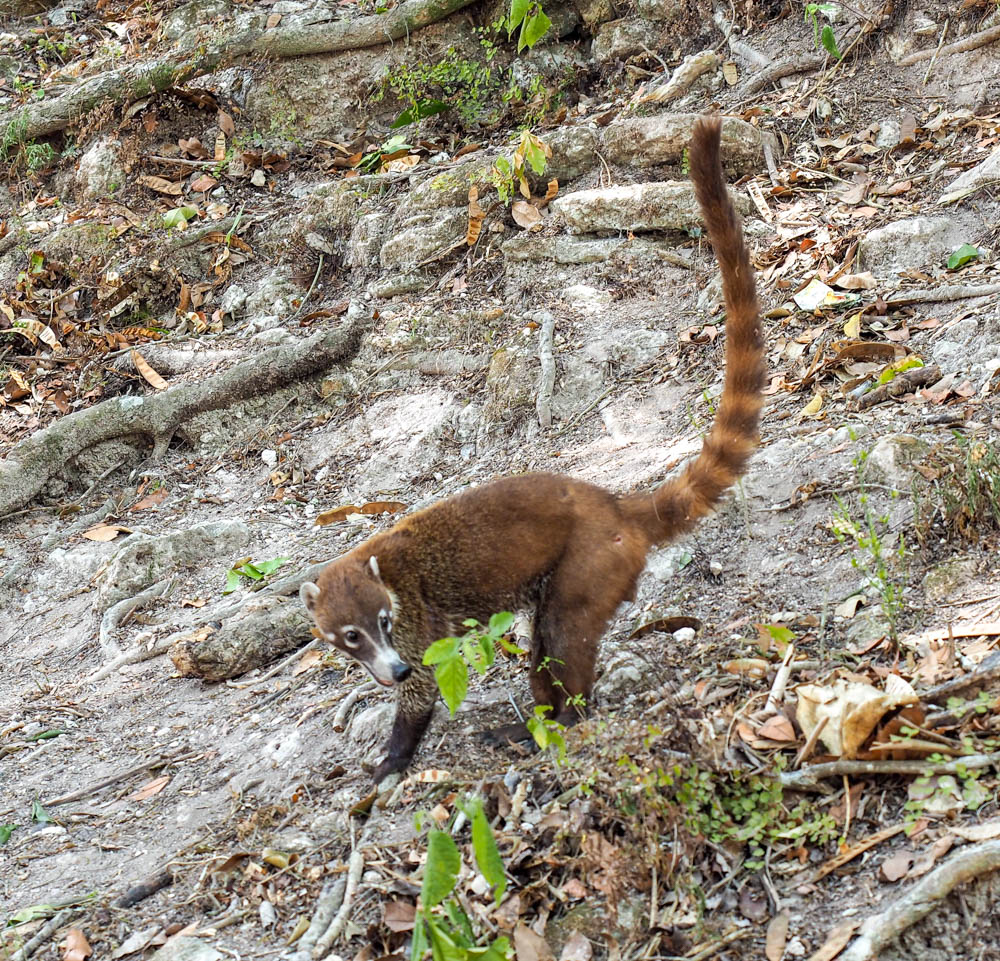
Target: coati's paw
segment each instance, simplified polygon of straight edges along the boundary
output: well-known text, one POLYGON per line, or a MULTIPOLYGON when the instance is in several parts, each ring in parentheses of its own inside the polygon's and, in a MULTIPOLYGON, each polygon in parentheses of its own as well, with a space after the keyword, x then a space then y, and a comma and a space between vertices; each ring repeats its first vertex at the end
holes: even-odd
POLYGON ((521 748, 526 747, 534 749, 535 743, 531 734, 524 723, 518 723, 485 730, 478 735, 485 743, 496 746, 513 746, 521 748))
POLYGON ((397 756, 389 755, 376 767, 372 775, 374 784, 378 785, 382 780, 392 774, 404 772, 408 766, 411 759, 409 756, 397 756))

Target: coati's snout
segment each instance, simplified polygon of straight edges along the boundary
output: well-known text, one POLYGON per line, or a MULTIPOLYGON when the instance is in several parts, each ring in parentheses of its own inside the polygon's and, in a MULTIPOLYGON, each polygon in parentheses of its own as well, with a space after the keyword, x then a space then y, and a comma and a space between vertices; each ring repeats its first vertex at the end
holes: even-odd
POLYGON ((412 672, 411 666, 401 659, 392 644, 393 598, 381 581, 377 561, 373 555, 365 566, 361 577, 358 571, 345 569, 350 562, 345 558, 342 565, 335 562, 321 572, 319 583, 305 582, 300 589, 300 597, 312 616, 318 632, 338 649, 360 663, 380 685, 390 687, 405 681, 412 672))

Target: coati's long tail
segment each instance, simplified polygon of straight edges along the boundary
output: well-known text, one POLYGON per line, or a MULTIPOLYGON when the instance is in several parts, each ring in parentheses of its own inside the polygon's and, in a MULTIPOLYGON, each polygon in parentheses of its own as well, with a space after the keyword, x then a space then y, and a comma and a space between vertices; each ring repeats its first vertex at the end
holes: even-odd
POLYGON ((764 346, 754 276, 739 217, 725 185, 720 156, 721 121, 717 118, 702 118, 695 124, 689 148, 690 175, 708 234, 720 265, 726 308, 726 349, 724 389, 715 422, 698 456, 683 472, 651 493, 622 497, 621 508, 646 529, 652 543, 662 543, 688 531, 717 504, 723 493, 743 474, 757 442, 757 428, 763 401, 762 390, 765 380, 764 346))

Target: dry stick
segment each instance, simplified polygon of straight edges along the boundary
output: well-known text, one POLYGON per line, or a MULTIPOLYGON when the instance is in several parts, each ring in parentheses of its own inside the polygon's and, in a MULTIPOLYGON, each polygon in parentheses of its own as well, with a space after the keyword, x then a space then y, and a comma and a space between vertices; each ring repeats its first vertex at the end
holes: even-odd
POLYGON ((334 915, 342 904, 346 887, 347 879, 343 877, 334 882, 328 882, 322 890, 320 895, 309 927, 298 943, 295 955, 303 959, 310 958, 313 950, 320 936, 328 930, 334 915))
POLYGON ((978 769, 1000 764, 1000 751, 989 754, 968 755, 948 762, 934 763, 923 761, 871 761, 843 760, 813 765, 797 771, 780 772, 779 779, 783 787, 794 790, 816 789, 825 778, 846 775, 891 774, 925 775, 929 776, 957 772, 964 769, 978 769))
POLYGON ((813 56, 791 61, 782 61, 755 72, 744 84, 739 92, 742 98, 758 92, 773 82, 788 76, 820 69, 825 62, 825 57, 813 56))
POLYGON ((781 665, 778 670, 762 711, 763 715, 772 715, 778 713, 780 703, 783 699, 788 680, 792 670, 791 660, 794 655, 794 644, 788 643, 781 665))
POLYGON ((906 291, 901 291, 887 300, 888 307, 895 307, 918 303, 948 302, 978 297, 993 296, 1000 294, 1000 284, 985 284, 981 285, 955 285, 929 289, 918 289, 906 291))
POLYGON ((950 24, 950 18, 946 18, 939 42, 929 65, 923 79, 923 85, 927 84, 931 73, 939 55, 948 31, 950 24))
POLYGON ((901 58, 897 63, 898 66, 908 66, 939 55, 948 56, 952 54, 973 50, 1000 39, 1000 26, 995 26, 964 39, 940 48, 922 50, 901 58))
POLYGON ((863 923, 856 939, 841 956, 842 961, 867 961, 877 957, 882 950, 903 932, 928 914, 959 885, 1000 869, 1000 840, 993 840, 963 848, 915 884, 884 911, 869 918, 863 923))
POLYGON ((220 409, 249 398, 267 394, 290 383, 318 373, 354 355, 363 331, 363 324, 349 321, 338 329, 321 331, 293 344, 273 348, 237 364, 226 371, 195 384, 186 384, 147 396, 125 395, 65 416, 16 445, 6 460, 0 462, 0 517, 26 505, 69 460, 95 444, 129 434, 144 434, 159 443, 194 414, 220 409))
POLYGON ((798 769, 801 765, 811 754, 820 736, 829 720, 829 716, 824 716, 818 722, 809 735, 805 743, 796 756, 791 766, 792 770, 798 769))
POLYGON ((123 619, 134 611, 143 607, 165 594, 169 594, 174 585, 173 579, 161 583, 156 584, 134 596, 123 600, 115 604, 106 611, 101 620, 99 630, 99 644, 102 652, 113 653, 117 656, 121 656, 121 649, 110 641, 110 636, 119 626, 123 619))
POLYGON ((188 636, 194 628, 175 633, 154 643, 147 648, 136 647, 116 658, 79 682, 74 687, 95 683, 109 676, 124 666, 143 662, 155 658, 168 651, 175 642, 188 636))
POLYGON ((262 17, 250 25, 236 26, 216 41, 154 61, 131 64, 82 79, 62 95, 50 97, 0 117, 0 141, 23 143, 60 131, 90 111, 105 103, 126 103, 163 91, 248 56, 295 57, 363 48, 387 43, 407 37, 416 30, 434 23, 470 4, 473 0, 406 0, 385 13, 316 23, 304 18, 288 18, 289 22, 267 30, 262 17))
POLYGON ((312 961, 318 961, 326 957, 335 941, 339 938, 349 919, 355 895, 364 867, 364 855, 360 849, 355 849, 351 855, 343 900, 340 909, 327 930, 319 940, 312 952, 312 961))
POLYGON ((921 694, 921 700, 925 703, 939 703, 957 691, 976 685, 981 685, 1000 677, 1000 652, 995 652, 983 660, 972 672, 933 687, 921 694))
POLYGON ((359 699, 375 691, 377 687, 376 681, 369 681, 353 688, 340 704, 333 720, 333 731, 342 732, 346 728, 348 715, 359 699))
POLYGON ((56 914, 27 942, 10 956, 10 961, 25 961, 33 955, 36 950, 40 947, 63 925, 78 913, 71 909, 65 909, 56 914))
POLYGON ((540 427, 544 430, 551 426, 551 400, 555 382, 555 363, 553 353, 555 318, 551 312, 545 311, 542 319, 538 350, 541 369, 536 407, 540 427))
POLYGON ((204 752, 198 751, 189 751, 171 755, 162 755, 158 758, 151 758, 99 781, 73 792, 45 800, 41 804, 47 808, 78 800, 93 794, 104 788, 143 772, 200 756, 204 752))

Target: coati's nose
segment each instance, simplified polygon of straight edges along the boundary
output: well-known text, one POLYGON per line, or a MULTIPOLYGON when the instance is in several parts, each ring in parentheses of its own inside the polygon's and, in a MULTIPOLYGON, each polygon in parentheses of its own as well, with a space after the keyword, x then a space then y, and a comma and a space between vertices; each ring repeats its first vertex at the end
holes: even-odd
POLYGON ((406 680, 411 675, 412 671, 410 666, 402 662, 393 666, 392 671, 393 681, 396 683, 400 683, 406 680))

